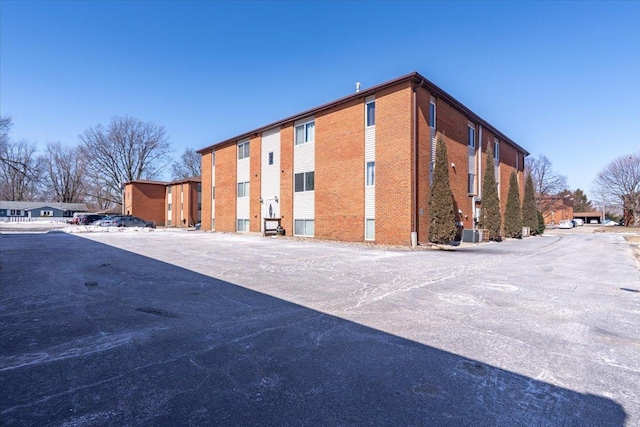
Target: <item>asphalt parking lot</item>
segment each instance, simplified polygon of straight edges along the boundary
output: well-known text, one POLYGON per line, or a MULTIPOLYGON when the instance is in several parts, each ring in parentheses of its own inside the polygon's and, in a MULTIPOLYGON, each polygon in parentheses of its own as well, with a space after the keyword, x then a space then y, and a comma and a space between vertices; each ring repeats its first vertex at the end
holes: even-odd
POLYGON ((0 425, 269 425, 582 426, 640 426, 640 269, 621 235, 558 230, 541 237, 441 251, 386 250, 367 246, 200 232, 69 233, 0 234, 0 425))

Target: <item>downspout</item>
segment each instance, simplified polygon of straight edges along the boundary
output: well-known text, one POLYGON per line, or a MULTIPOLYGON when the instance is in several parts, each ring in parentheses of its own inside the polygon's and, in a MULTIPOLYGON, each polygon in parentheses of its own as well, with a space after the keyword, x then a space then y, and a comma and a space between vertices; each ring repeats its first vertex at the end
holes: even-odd
POLYGON ((422 86, 424 80, 421 80, 419 85, 412 85, 412 109, 413 127, 412 132, 413 154, 412 188, 413 198, 412 202, 413 204, 412 214, 413 216, 411 238, 411 246, 416 248, 418 239, 418 181, 418 147, 417 128, 418 124, 417 109, 417 98, 416 91, 418 86, 422 86))

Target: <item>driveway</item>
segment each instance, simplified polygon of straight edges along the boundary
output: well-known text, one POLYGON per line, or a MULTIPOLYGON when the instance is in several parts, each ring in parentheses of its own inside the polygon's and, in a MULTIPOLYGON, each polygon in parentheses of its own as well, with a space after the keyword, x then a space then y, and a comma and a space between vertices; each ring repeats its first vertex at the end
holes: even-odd
POLYGON ((547 236, 460 248, 456 251, 386 250, 367 246, 199 232, 156 231, 140 233, 84 233, 6 234, 0 236, 0 415, 3 425, 352 425, 514 426, 519 425, 640 426, 640 272, 622 235, 554 232, 547 236))

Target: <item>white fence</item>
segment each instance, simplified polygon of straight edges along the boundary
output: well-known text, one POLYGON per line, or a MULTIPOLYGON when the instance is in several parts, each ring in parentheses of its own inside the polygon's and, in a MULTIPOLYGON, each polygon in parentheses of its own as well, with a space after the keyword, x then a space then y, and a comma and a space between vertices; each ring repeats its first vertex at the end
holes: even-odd
POLYGON ((0 217, 0 222, 56 222, 65 223, 73 218, 67 217, 0 217))

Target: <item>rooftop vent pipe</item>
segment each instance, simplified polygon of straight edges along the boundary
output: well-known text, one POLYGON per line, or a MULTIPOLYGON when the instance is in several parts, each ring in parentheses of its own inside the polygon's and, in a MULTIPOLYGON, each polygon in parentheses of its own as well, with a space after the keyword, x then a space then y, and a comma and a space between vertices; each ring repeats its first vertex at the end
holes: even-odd
POLYGON ((360 92, 361 83, 360 82, 356 82, 356 93, 360 92))

